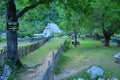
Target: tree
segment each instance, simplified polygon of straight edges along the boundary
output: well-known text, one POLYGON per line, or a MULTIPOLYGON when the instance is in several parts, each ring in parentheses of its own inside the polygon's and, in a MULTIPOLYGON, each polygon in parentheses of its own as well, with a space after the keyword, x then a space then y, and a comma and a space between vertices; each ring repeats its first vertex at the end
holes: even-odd
POLYGON ((108 47, 109 47, 109 41, 112 35, 120 30, 120 28, 117 26, 120 26, 119 22, 120 20, 120 10, 117 11, 115 10, 120 8, 120 6, 118 6, 119 4, 115 2, 109 1, 111 0, 103 1, 104 0, 98 1, 97 0, 92 2, 91 3, 92 11, 91 15, 93 15, 89 18, 94 19, 90 21, 93 21, 94 25, 96 28, 101 29, 104 36, 105 42, 105 46, 108 47))
MULTIPOLYGON (((24 14, 30 10, 36 7, 41 4, 48 3, 53 0, 43 0, 45 1, 42 0, 38 0, 40 1, 36 0, 35 1, 33 0, 29 0, 29 1, 34 3, 32 4, 28 6, 27 6, 21 10, 21 11, 17 13, 16 6, 14 0, 7 0, 6 4, 7 4, 6 19, 6 23, 13 22, 18 22, 18 19, 24 14)), ((19 59, 18 51, 17 44, 18 46, 17 41, 17 31, 15 30, 8 30, 6 31, 7 35, 7 53, 8 59, 9 59, 15 62, 15 64, 19 67, 23 66, 22 65, 22 64, 19 59)))

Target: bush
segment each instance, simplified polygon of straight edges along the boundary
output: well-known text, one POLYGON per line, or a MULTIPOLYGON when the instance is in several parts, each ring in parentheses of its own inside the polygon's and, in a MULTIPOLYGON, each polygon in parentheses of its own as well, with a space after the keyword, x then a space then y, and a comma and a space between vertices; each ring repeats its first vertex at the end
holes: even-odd
POLYGON ((5 37, 1 37, 0 35, 0 42, 7 40, 6 39, 5 37))
POLYGON ((62 55, 56 66, 55 71, 56 76, 57 75, 61 73, 62 71, 63 69, 64 71, 64 66, 68 61, 68 57, 67 57, 63 55, 62 55))
POLYGON ((65 52, 69 49, 70 43, 71 42, 70 38, 67 38, 65 41, 64 47, 63 50, 65 52))
POLYGON ((6 60, 4 64, 5 66, 5 64, 9 65, 12 69, 16 69, 16 66, 14 62, 10 60, 6 60))

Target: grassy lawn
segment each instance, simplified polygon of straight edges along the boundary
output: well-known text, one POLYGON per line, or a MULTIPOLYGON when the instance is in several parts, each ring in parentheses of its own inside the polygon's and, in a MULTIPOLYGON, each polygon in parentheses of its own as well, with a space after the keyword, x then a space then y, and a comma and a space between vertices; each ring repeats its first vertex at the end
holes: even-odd
POLYGON ((61 66, 65 68, 79 68, 86 67, 83 70, 78 73, 74 75, 69 78, 65 79, 66 80, 74 80, 72 79, 81 77, 82 78, 85 73, 86 69, 90 67, 92 65, 96 65, 102 67, 105 71, 105 77, 109 78, 112 77, 116 77, 120 78, 120 64, 115 63, 114 60, 114 56, 113 58, 114 54, 117 54, 115 53, 120 52, 120 47, 115 47, 111 45, 111 47, 107 48, 109 47, 104 47, 100 41, 96 41, 91 39, 88 39, 84 40, 80 40, 80 45, 76 47, 75 47, 72 45, 70 45, 70 47, 68 51, 63 53, 64 54, 59 62, 57 66, 57 69, 58 71, 61 66))
POLYGON ((44 59, 48 52, 49 52, 56 49, 58 47, 59 47, 60 44, 64 42, 64 39, 62 38, 55 38, 53 39, 52 39, 43 46, 40 48, 31 53, 26 56, 21 58, 22 63, 27 65, 28 66, 33 66, 37 64, 41 64, 40 63, 42 64, 44 59))

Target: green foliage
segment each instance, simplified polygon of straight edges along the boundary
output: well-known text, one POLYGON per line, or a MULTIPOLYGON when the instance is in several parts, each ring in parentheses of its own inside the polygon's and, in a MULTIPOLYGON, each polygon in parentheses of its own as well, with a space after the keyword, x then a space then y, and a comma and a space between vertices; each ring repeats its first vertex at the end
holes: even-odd
POLYGON ((10 66, 10 69, 11 67, 14 71, 16 68, 15 62, 14 62, 10 60, 6 60, 4 64, 5 66, 5 64, 10 66))
MULTIPOLYGON (((103 27, 107 30, 114 31, 115 33, 119 33, 120 30, 119 25, 120 27, 119 21, 120 23, 120 11, 119 0, 112 1, 110 0, 105 1, 103 0, 97 1, 99 0, 65 0, 63 4, 63 1, 61 0, 43 0, 44 2, 44 4, 42 4, 39 6, 33 9, 28 12, 23 16, 19 19, 20 24, 19 37, 23 37, 27 36, 31 37, 34 33, 42 33, 44 29, 48 22, 54 22, 58 24, 66 33, 68 33, 72 31, 76 28, 77 32, 84 33, 88 33, 101 32, 102 25, 101 24, 103 20, 102 19, 102 14, 104 11, 105 15, 105 19, 104 23, 105 27, 103 27), (102 13, 99 13, 100 12, 102 13)), ((4 9, 5 1, 1 0, 0 13, 1 20, 0 23, 0 32, 6 31, 5 30, 5 11, 4 9)), ((17 12, 18 12, 23 9, 26 5, 30 5, 35 3, 40 0, 16 0, 17 12)))
POLYGON ((69 49, 70 43, 71 41, 69 37, 65 40, 65 42, 63 50, 65 52, 69 49))
POLYGON ((95 26, 95 29, 103 29, 110 32, 117 33, 118 32, 120 28, 117 27, 120 26, 120 24, 117 23, 120 21, 120 14, 119 16, 120 13, 116 11, 113 10, 115 9, 119 9, 120 7, 120 6, 117 5, 120 5, 115 2, 109 1, 111 0, 104 1, 100 0, 102 1, 96 1, 98 0, 91 2, 91 5, 90 5, 92 9, 92 13, 90 15, 91 20, 94 24, 92 25, 95 26), (100 12, 102 13, 99 13, 100 12))
POLYGON ((14 80, 15 74, 13 72, 8 78, 7 80, 14 80))
POLYGON ((80 38, 83 40, 85 40, 85 35, 80 35, 80 38))
POLYGON ((68 57, 67 57, 63 55, 62 57, 61 55, 61 57, 57 64, 61 64, 61 65, 57 65, 55 69, 55 74, 60 74, 62 69, 63 70, 64 70, 64 66, 63 65, 65 65, 67 63, 68 59, 68 57))
POLYGON ((15 76, 17 70, 16 66, 14 62, 10 60, 6 60, 3 64, 0 64, 0 70, 2 70, 4 66, 5 65, 9 65, 12 70, 12 72, 10 76, 9 76, 7 80, 13 80, 15 76))
POLYGON ((0 35, 0 42, 7 40, 6 39, 5 37, 1 37, 0 35))

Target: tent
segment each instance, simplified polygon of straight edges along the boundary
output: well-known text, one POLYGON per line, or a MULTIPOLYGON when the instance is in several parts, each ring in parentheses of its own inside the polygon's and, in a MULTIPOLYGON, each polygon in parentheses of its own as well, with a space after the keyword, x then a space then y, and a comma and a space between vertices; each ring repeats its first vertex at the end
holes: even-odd
POLYGON ((62 33, 63 31, 54 23, 48 23, 46 27, 43 32, 43 33, 45 36, 46 37, 52 36, 50 35, 53 33, 62 33))

